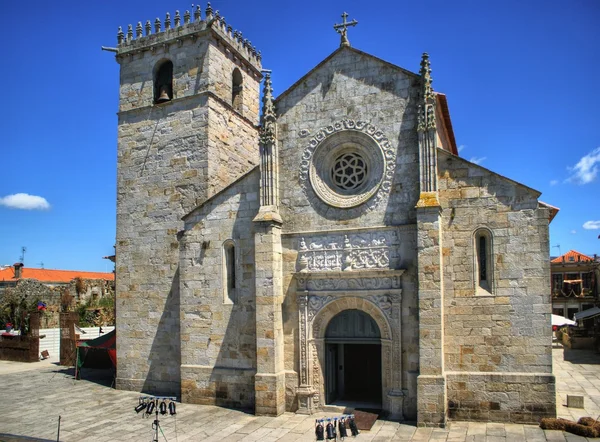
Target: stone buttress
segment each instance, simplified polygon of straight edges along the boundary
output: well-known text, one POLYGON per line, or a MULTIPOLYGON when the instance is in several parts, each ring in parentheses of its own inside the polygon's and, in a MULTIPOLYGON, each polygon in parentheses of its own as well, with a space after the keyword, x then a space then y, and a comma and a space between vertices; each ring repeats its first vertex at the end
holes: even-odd
POLYGON ((446 384, 444 372, 443 286, 441 208, 438 197, 437 176, 435 100, 431 84, 431 72, 428 54, 423 54, 420 71, 422 84, 421 101, 419 105, 418 124, 420 187, 419 201, 416 206, 418 237, 417 241, 419 310, 419 346, 420 356, 419 361, 420 373, 418 379, 418 424, 424 426, 444 426, 446 421, 446 384))
POLYGON ((281 415, 285 410, 285 392, 284 347, 282 312, 283 293, 282 286, 282 253, 281 234, 282 220, 278 211, 279 200, 278 193, 278 169, 277 128, 270 73, 266 73, 263 96, 263 108, 260 135, 260 210, 254 219, 255 229, 256 310, 256 351, 257 371, 255 377, 255 411, 257 415, 281 415))

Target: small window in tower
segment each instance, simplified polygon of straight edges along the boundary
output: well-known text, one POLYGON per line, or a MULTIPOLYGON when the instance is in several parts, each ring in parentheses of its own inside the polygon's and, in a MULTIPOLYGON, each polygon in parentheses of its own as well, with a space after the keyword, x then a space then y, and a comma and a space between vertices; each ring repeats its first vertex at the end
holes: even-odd
POLYGON ((232 74, 232 105, 235 110, 242 113, 243 93, 243 78, 241 73, 239 69, 235 68, 232 74))
POLYGON ((235 245, 232 240, 227 240, 223 246, 223 252, 224 270, 223 275, 224 297, 224 302, 230 304, 235 303, 236 297, 236 258, 235 245))
POLYGON ((476 230, 474 238, 474 252, 475 257, 474 262, 474 278, 476 282, 476 294, 481 295, 489 295, 493 293, 493 264, 492 241, 492 233, 487 229, 484 228, 476 230))
POLYGON ((173 79, 173 64, 169 59, 157 65, 155 72, 154 81, 154 103, 158 104, 170 101, 173 99, 173 89, 172 85, 173 79))

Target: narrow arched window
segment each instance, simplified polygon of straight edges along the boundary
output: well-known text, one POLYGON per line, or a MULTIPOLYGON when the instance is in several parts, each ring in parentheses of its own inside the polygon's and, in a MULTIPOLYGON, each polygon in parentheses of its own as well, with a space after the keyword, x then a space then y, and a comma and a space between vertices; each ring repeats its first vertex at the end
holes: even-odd
POLYGON ((169 59, 159 64, 155 67, 154 84, 154 103, 158 104, 173 100, 173 89, 172 85, 173 79, 173 64, 169 59))
POLYGON ((242 111, 243 95, 243 77, 239 69, 235 68, 232 74, 232 105, 235 110, 240 112, 242 111))
POLYGON ((235 303, 236 297, 236 256, 235 245, 232 240, 227 240, 223 246, 223 276, 224 298, 224 303, 235 303))
POLYGON ((474 237, 474 278, 476 285, 476 294, 485 295, 493 294, 494 281, 493 280, 493 264, 492 235, 491 231, 485 228, 481 228, 476 231, 474 237))

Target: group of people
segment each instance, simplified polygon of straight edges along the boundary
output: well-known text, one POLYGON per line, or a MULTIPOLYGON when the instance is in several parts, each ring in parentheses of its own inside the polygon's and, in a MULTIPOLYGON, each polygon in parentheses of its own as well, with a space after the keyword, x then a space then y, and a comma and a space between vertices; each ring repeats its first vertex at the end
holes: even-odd
POLYGON ((317 441, 330 440, 337 440, 339 434, 340 440, 344 440, 348 435, 348 430, 350 430, 351 435, 354 437, 358 435, 359 431, 355 422, 354 415, 344 415, 339 418, 316 419, 315 424, 315 433, 317 441))

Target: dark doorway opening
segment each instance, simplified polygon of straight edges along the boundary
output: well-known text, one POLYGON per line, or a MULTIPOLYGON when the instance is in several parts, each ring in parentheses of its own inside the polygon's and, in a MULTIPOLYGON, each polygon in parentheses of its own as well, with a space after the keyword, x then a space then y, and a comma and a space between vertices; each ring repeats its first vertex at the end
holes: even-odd
POLYGON ((345 310, 332 319, 327 328, 326 335, 326 355, 325 378, 326 400, 327 404, 342 405, 365 408, 380 408, 382 393, 382 370, 381 347, 379 328, 372 318, 360 310, 345 310))

